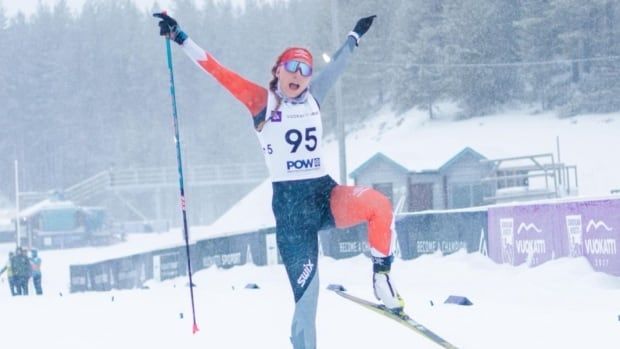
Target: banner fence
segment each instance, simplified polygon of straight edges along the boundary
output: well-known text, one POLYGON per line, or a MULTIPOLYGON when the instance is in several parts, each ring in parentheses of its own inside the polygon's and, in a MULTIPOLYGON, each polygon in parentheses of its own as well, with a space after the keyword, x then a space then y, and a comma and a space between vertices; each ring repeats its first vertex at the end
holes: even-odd
MULTIPOLYGON (((395 226, 397 233, 397 256, 404 260, 408 260, 439 251, 446 255, 463 249, 470 253, 479 251, 485 253, 495 262, 519 265, 525 263, 533 267, 553 259, 563 257, 585 257, 595 270, 620 277, 620 257, 617 252, 620 241, 620 200, 603 200, 506 206, 494 206, 478 210, 470 210, 414 213, 399 215, 396 219, 395 226)), ((148 280, 161 281, 187 275, 185 247, 179 246, 83 265, 70 265, 71 292, 106 291, 113 289, 143 288, 148 280)), ((276 248, 275 227, 242 234, 201 240, 190 246, 193 270, 197 271, 214 266, 222 269, 250 263, 260 266, 282 262, 276 248)), ((370 254, 367 236, 367 228, 364 224, 346 229, 327 229, 319 232, 319 246, 321 255, 339 259, 370 254)))

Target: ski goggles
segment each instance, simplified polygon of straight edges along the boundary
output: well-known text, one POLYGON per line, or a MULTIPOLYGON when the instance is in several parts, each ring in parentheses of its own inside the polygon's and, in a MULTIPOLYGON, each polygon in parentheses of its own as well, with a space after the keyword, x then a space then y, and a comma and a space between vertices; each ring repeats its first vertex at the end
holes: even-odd
POLYGON ((291 73, 295 73, 299 71, 303 77, 308 77, 312 75, 312 66, 304 62, 294 60, 291 60, 287 61, 282 63, 282 64, 286 70, 287 71, 291 73))

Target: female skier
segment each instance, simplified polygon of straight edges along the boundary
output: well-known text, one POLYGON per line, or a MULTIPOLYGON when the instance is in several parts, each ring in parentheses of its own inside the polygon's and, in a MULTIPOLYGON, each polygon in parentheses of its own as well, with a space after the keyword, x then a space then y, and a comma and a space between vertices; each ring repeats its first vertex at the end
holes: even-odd
POLYGON ((392 261, 395 236, 391 203, 385 196, 372 188, 338 185, 323 168, 321 106, 329 89, 343 72, 355 47, 371 26, 375 16, 366 17, 359 20, 331 61, 321 73, 313 78, 313 57, 307 49, 298 47, 287 48, 277 58, 271 70, 273 78, 266 88, 249 81, 223 66, 182 31, 176 20, 164 13, 155 13, 159 19, 160 34, 176 42, 201 69, 210 74, 250 111, 256 133, 261 143, 273 186, 272 208, 276 221, 277 244, 294 294, 295 308, 292 323, 291 341, 295 349, 311 349, 316 347, 316 333, 315 322, 319 289, 318 274, 318 231, 329 226, 344 228, 366 222, 373 266, 373 286, 375 297, 395 312, 402 311, 404 302, 395 289, 389 273, 392 261))

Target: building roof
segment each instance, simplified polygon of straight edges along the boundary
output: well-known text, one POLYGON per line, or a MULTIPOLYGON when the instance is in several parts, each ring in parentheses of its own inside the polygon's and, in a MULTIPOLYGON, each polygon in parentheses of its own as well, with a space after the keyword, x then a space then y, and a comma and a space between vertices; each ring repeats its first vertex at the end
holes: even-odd
POLYGON ((20 218, 28 218, 38 213, 42 210, 49 209, 74 208, 77 206, 71 201, 59 201, 48 199, 46 199, 39 202, 20 211, 20 218))
POLYGON ((451 158, 439 168, 439 171, 442 172, 449 168, 459 161, 462 158, 467 155, 471 155, 475 158, 479 160, 484 160, 487 158, 486 157, 469 147, 465 147, 465 148, 451 158))
POLYGON ((403 166, 382 153, 378 152, 369 159, 360 165, 360 166, 350 173, 350 177, 355 179, 360 173, 364 171, 369 167, 373 165, 378 162, 385 162, 394 167, 396 170, 405 174, 409 173, 409 170, 403 166))
POLYGON ((414 169, 409 169, 381 152, 377 153, 370 158, 353 171, 351 172, 350 177, 355 179, 362 172, 379 161, 387 162, 397 170, 406 174, 412 172, 425 174, 426 173, 431 174, 445 171, 454 165, 465 156, 472 156, 479 160, 483 160, 487 158, 470 147, 466 147, 450 158, 437 169, 425 169, 421 171, 414 171, 414 169))

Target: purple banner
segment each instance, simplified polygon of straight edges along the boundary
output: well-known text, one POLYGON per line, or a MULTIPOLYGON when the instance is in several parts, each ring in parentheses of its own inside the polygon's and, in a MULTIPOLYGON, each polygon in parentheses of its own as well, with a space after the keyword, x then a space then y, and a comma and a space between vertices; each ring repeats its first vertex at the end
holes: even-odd
POLYGON ((554 255, 554 229, 557 224, 554 213, 554 207, 550 205, 530 205, 526 206, 489 208, 488 230, 489 238, 488 245, 490 258, 499 263, 506 263, 514 265, 519 265, 526 262, 531 266, 535 266, 552 259, 554 255))
POLYGON ((620 276, 620 256, 617 249, 620 244, 620 200, 601 200, 566 203, 489 208, 488 215, 488 241, 489 257, 499 263, 518 265, 526 262, 532 267, 554 258, 569 256, 574 257, 585 256, 596 270, 620 276))
POLYGON ((620 276, 620 256, 617 251, 620 243, 620 200, 602 200, 574 203, 560 204, 558 212, 560 225, 559 230, 565 239, 560 247, 563 256, 570 256, 574 257, 585 256, 596 270, 620 276))

